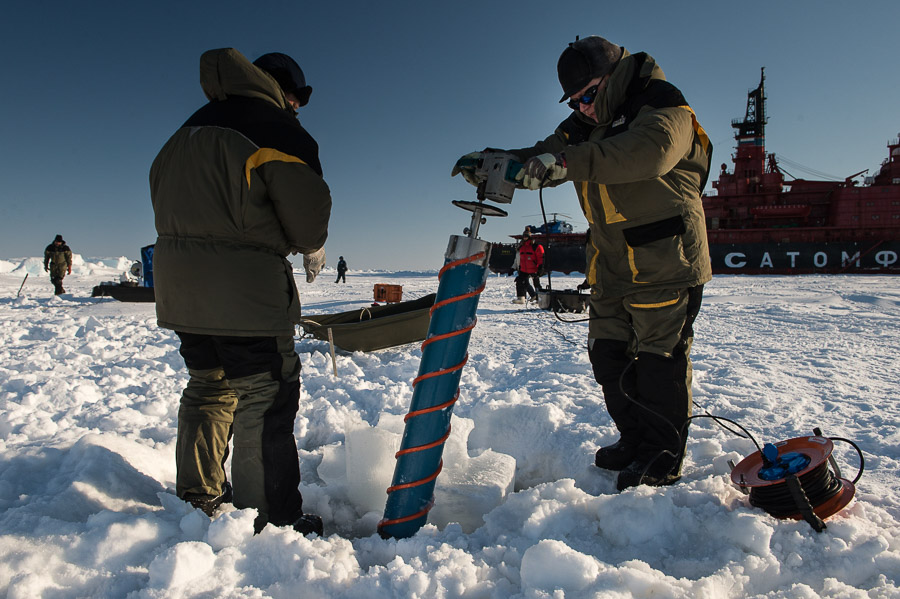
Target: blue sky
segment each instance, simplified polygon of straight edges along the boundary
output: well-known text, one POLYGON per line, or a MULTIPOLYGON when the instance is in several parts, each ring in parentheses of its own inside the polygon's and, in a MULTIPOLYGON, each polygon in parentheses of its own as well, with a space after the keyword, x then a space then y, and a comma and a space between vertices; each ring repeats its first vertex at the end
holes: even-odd
MULTIPOLYGON (((330 266, 343 254, 353 268, 435 269, 441 266, 448 237, 467 225, 470 216, 449 203, 454 199, 474 199, 474 188, 448 174, 459 155, 485 147, 523 147, 545 137, 567 115, 554 70, 558 55, 576 35, 602 35, 634 52, 650 52, 691 104, 715 145, 714 165, 729 163, 734 143, 730 120, 744 116, 747 90, 754 88, 765 65, 768 102, 767 149, 815 170, 841 177, 878 166, 887 155, 886 143, 900 131, 897 103, 900 63, 896 55, 900 1, 877 0, 860 3, 800 0, 645 2, 640 3, 574 0, 567 2, 501 1, 263 2, 70 2, 7 2, 0 21, 3 85, 0 102, 0 258, 37 256, 58 232, 84 257, 138 256, 138 247, 156 240, 147 179, 151 160, 175 129, 205 101, 198 80, 199 55, 209 48, 232 46, 252 59, 268 51, 286 52, 298 60, 315 92, 299 119, 320 144, 320 155, 334 202, 327 252, 330 266)), ((480 237, 498 242, 540 220, 537 192, 518 191, 506 219, 492 219, 480 229, 480 237)), ((585 226, 571 185, 544 192, 546 210, 570 215, 577 230, 585 226)))

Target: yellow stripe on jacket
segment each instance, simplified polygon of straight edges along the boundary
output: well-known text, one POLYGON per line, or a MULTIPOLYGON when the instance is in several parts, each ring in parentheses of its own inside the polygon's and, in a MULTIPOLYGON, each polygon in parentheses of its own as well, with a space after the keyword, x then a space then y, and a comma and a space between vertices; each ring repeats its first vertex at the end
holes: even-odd
POLYGON ((272 148, 261 148, 250 156, 245 163, 245 175, 249 188, 251 177, 251 171, 268 162, 276 161, 287 162, 293 162, 303 164, 307 164, 306 162, 292 155, 284 153, 272 148))

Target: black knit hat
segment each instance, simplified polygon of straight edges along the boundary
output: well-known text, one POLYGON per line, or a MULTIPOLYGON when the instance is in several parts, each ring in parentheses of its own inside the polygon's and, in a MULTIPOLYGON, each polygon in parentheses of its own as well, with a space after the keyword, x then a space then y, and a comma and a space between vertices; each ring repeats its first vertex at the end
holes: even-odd
POLYGON ((298 64, 288 55, 281 53, 269 53, 261 56, 254 61, 254 65, 268 73, 274 78, 285 93, 291 93, 298 99, 300 107, 306 105, 313 89, 306 84, 304 73, 298 64))
POLYGON ((601 77, 613 71, 623 53, 623 48, 599 36, 590 36, 583 39, 578 39, 568 45, 559 58, 557 67, 559 80, 564 92, 561 102, 566 100, 583 88, 594 78, 601 77))
POLYGON ((58 234, 55 236, 54 243, 57 242, 65 243, 64 239, 63 238, 60 234, 58 234))

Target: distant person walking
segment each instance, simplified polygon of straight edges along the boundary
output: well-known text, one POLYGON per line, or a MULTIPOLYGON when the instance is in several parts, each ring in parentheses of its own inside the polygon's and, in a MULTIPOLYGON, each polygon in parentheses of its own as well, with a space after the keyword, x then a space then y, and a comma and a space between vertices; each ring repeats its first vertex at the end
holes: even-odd
POLYGON ((307 282, 312 282, 326 261, 324 249, 332 204, 329 189, 322 176, 317 143, 297 120, 296 109, 307 104, 311 91, 297 62, 282 53, 266 54, 252 63, 233 48, 209 50, 200 57, 200 84, 209 102, 194 113, 170 138, 151 165, 150 184, 158 238, 154 250, 154 277, 158 325, 175 331, 181 340, 180 352, 191 375, 180 401, 176 447, 176 494, 211 516, 221 503, 233 499, 234 507, 257 509, 256 532, 268 524, 292 527, 303 534, 323 532, 321 517, 302 513, 299 458, 293 430, 299 406, 301 365, 293 341, 294 326, 300 319, 300 301, 288 255, 302 253, 307 282), (223 469, 233 432, 232 489, 223 469))
POLYGON ((512 303, 525 304, 526 292, 532 301, 537 299, 536 291, 541 289, 539 276, 543 268, 544 254, 544 247, 533 240, 530 228, 526 227, 523 233, 518 249, 517 262, 518 274, 515 279, 516 291, 517 296, 512 303))
POLYGON ((52 243, 45 248, 43 265, 45 272, 49 272, 51 281, 55 289, 55 295, 60 295, 66 292, 63 286, 63 279, 67 274, 71 274, 72 260, 72 251, 63 239, 61 235, 57 235, 52 243))
POLYGON ((343 256, 340 256, 337 266, 337 278, 335 282, 338 283, 342 281, 346 284, 346 273, 348 269, 347 264, 343 256))

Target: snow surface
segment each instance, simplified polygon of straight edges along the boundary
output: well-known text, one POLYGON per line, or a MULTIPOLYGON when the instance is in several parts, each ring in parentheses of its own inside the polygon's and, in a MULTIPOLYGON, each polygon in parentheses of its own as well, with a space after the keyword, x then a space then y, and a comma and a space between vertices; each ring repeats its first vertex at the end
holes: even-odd
MULTIPOLYGON (((729 481, 727 459, 739 461, 755 448, 708 419, 696 420, 690 432, 683 482, 663 490, 644 487, 617 493, 613 474, 592 467, 594 449, 617 438, 585 355, 586 323, 562 324, 548 312, 512 305, 512 278, 491 276, 480 303, 454 416, 473 461, 483 455, 499 473, 515 459, 515 481, 487 480, 488 490, 471 502, 446 500, 466 524, 427 525, 409 540, 382 540, 374 531, 381 512, 347 442, 368 449, 407 412, 421 353, 418 344, 367 353, 337 351, 335 378, 327 343, 309 338, 297 339, 303 367, 301 405, 295 428, 301 458, 305 509, 323 516, 326 536, 310 538, 273 526, 252 535, 253 511, 225 506, 212 520, 174 497, 174 449, 179 394, 187 379, 174 334, 155 325, 154 306, 89 297, 93 284, 116 280, 132 259, 88 260, 77 255, 65 296, 55 297, 39 258, 0 260, 0 593, 11 599, 42 597, 355 597, 609 597, 811 597, 869 598, 900 597, 900 504, 899 500, 900 276, 717 277, 707 286, 694 345, 696 415, 708 412, 741 422, 762 444, 807 435, 815 428, 859 443, 867 461, 853 502, 830 519, 820 535, 803 521, 777 520, 752 507, 729 481)), ((310 286, 296 273, 306 313, 340 312, 372 303, 374 283, 402 284, 405 300, 437 291, 437 273, 349 272, 346 285, 335 285, 333 270, 328 269, 310 286)), ((858 456, 847 444, 835 443, 835 456, 848 479, 858 472, 858 456)), ((446 495, 478 478, 473 468, 447 477, 446 495)), ((579 278, 554 276, 555 288, 573 288, 579 278)), ((391 476, 393 457, 386 466, 372 465, 372 477, 391 476)))

